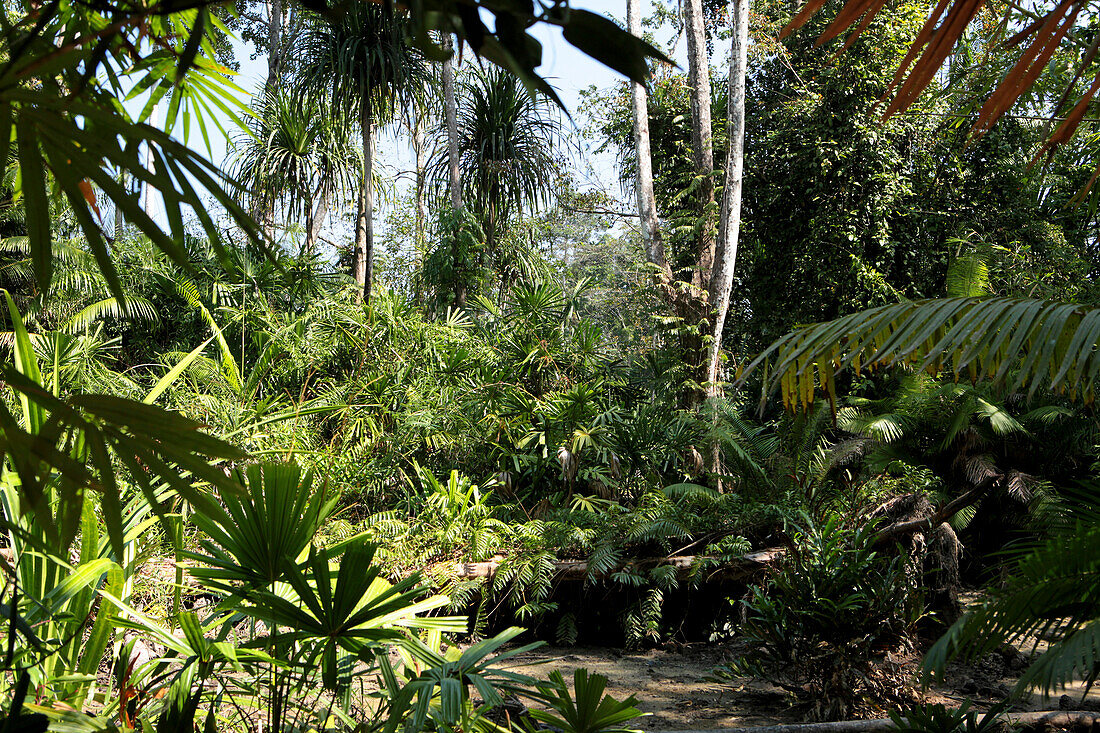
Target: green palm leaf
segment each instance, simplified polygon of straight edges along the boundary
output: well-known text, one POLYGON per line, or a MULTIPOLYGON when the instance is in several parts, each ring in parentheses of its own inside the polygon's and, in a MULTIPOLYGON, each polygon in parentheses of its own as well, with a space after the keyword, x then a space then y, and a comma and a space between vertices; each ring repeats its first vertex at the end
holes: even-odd
POLYGON ((64 331, 79 331, 87 328, 96 322, 106 320, 112 321, 127 320, 152 324, 159 323, 159 316, 154 305, 147 299, 131 296, 125 300, 115 297, 106 298, 86 306, 68 320, 64 326, 64 331))
POLYGON ((867 310, 827 322, 796 329, 777 341, 745 368, 741 380, 760 367, 766 370, 764 397, 780 389, 785 406, 792 408, 809 406, 819 385, 835 403, 834 374, 848 367, 856 372, 900 365, 933 373, 947 371, 956 378, 991 379, 1013 391, 1026 388, 1030 394, 1043 387, 1093 402, 1100 368, 1100 308, 1042 300, 998 298, 947 298, 907 302, 867 310))
POLYGON ((1050 645, 1018 680, 1017 692, 1036 687, 1048 694, 1076 679, 1094 680, 1100 672, 1100 550, 1100 520, 1093 510, 1084 510, 1076 522, 1061 528, 1044 540, 1016 552, 1011 574, 1004 588, 994 588, 979 606, 962 617, 929 651, 924 664, 927 673, 940 674, 951 659, 973 660, 1009 641, 1051 639, 1050 645))

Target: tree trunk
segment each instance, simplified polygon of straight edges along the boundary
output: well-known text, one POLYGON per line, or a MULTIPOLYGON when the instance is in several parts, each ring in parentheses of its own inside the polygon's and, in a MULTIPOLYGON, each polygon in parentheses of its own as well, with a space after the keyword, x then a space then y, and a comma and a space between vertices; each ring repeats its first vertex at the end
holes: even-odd
POLYGON ((713 337, 710 345, 706 376, 707 397, 717 397, 722 335, 729 308, 739 240, 744 161, 746 82, 749 15, 748 0, 733 0, 733 13, 728 104, 728 152, 725 170, 718 243, 710 279, 709 303, 714 313, 713 337))
MULTIPOLYGON (((454 84, 454 74, 451 56, 442 63, 442 77, 445 106, 445 121, 447 133, 449 185, 452 208, 456 211, 463 209, 463 201, 459 162, 459 144, 457 124, 457 108, 454 84)), ((452 51, 453 48, 450 33, 444 37, 444 51, 452 51)))
MULTIPOLYGON (((141 208, 148 217, 155 220, 159 208, 156 198, 155 188, 149 183, 145 181, 142 185, 141 202, 141 208)), ((151 175, 155 175, 156 171, 155 157, 152 148, 147 145, 145 153, 145 168, 151 175)), ((154 128, 160 128, 160 103, 153 106, 147 123, 154 128)))
POLYGON ((312 254, 315 248, 328 213, 332 191, 330 182, 326 179, 322 184, 316 209, 311 211, 307 227, 306 238, 301 252, 312 254))
POLYGON ((277 82, 280 70, 282 49, 281 48, 281 41, 284 11, 283 0, 269 0, 268 4, 269 16, 268 41, 269 45, 268 54, 268 72, 264 90, 270 90, 277 82))
MULTIPOLYGON (((114 214, 114 223, 113 238, 118 239, 123 235, 125 228, 125 218, 122 207, 116 204, 114 214)), ((129 189, 127 181, 127 173, 123 170, 119 170, 119 183, 125 192, 129 193, 129 189)))
MULTIPOLYGON (((634 130, 634 139, 637 162, 636 190, 641 232, 647 260, 659 268, 661 280, 667 285, 673 280, 673 274, 667 260, 660 228, 654 190, 648 114, 647 92, 643 84, 631 83, 634 130)), ((627 0, 628 32, 641 38, 640 0, 627 0)))
POLYGON ((699 235, 697 251, 697 267, 691 277, 692 284, 698 291, 699 298, 708 291, 715 250, 713 158, 711 108, 711 89, 707 48, 707 35, 703 19, 702 0, 683 0, 683 10, 688 49, 689 81, 691 90, 692 132, 693 157, 699 182, 697 194, 701 229, 699 235))
POLYGON ((421 110, 418 109, 413 125, 413 146, 415 157, 415 191, 416 213, 415 232, 417 252, 417 260, 421 257, 426 247, 426 224, 428 213, 425 192, 425 166, 426 140, 423 121, 420 114, 421 110))
POLYGON ((355 251, 353 259, 353 276, 358 284, 362 285, 363 301, 369 305, 373 273, 373 178, 374 156, 374 120, 369 95, 365 92, 361 104, 361 112, 360 121, 363 158, 363 172, 360 189, 356 230, 355 251))

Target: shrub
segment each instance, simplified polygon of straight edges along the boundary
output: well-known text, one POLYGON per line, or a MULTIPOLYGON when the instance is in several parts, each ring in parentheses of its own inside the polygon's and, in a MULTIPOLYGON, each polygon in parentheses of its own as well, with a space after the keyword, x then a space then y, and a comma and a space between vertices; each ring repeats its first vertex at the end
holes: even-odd
POLYGON ((922 609, 901 555, 888 556, 874 549, 873 532, 869 527, 852 528, 834 515, 818 525, 805 515, 776 571, 764 585, 751 587, 743 608, 744 616, 741 632, 750 652, 721 672, 735 677, 749 674, 764 677, 812 703, 809 716, 820 719, 845 718, 868 692, 880 698, 892 696, 899 687, 881 662, 886 652, 907 646, 907 638, 922 609))

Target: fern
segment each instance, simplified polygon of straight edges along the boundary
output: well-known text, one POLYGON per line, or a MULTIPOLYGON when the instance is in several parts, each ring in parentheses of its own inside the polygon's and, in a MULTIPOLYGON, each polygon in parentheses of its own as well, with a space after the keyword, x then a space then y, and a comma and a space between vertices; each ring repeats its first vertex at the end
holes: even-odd
POLYGON ((1100 606, 1100 522, 1092 509, 1081 510, 1077 521, 1028 548, 1018 551, 1012 574, 1004 588, 994 589, 982 604, 962 617, 929 651, 925 663, 927 673, 940 673, 951 658, 973 659, 1009 640, 1031 637, 1042 638, 1053 634, 1056 639, 1033 666, 1022 676, 1017 686, 1020 691, 1034 685, 1047 694, 1076 678, 1094 680, 1100 659, 1100 628, 1096 611, 1100 606))
POLYGON ((555 631, 555 640, 558 645, 565 646, 571 646, 575 644, 579 636, 579 633, 574 614, 570 611, 561 616, 555 631))

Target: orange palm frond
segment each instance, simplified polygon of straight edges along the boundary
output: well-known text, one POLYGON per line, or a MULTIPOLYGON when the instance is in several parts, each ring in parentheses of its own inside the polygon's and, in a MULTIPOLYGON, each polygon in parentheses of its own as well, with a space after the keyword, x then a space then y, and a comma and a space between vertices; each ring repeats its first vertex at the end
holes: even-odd
MULTIPOLYGON (((1010 38, 1000 43, 1003 49, 1025 44, 1016 62, 986 99, 976 115, 971 131, 976 137, 988 130, 1024 95, 1033 87, 1068 38, 1080 42, 1071 33, 1084 7, 1082 0, 1057 0, 1047 12, 1037 14, 1010 38)), ((880 101, 884 105, 883 118, 905 111, 926 91, 968 28, 987 4, 987 0, 938 0, 904 57, 880 101)), ((1068 141, 1082 124, 1091 105, 1100 93, 1100 75, 1095 79, 1082 96, 1072 102, 1083 76, 1091 70, 1100 50, 1100 39, 1096 39, 1084 50, 1071 73, 1071 78, 1053 111, 1050 127, 1053 131, 1038 152, 1037 157, 1068 141)), ((848 32, 848 36, 839 53, 849 48, 886 5, 885 0, 847 0, 816 42, 820 45, 848 32)), ((808 0, 781 32, 781 39, 802 26, 826 4, 826 0, 808 0)))

